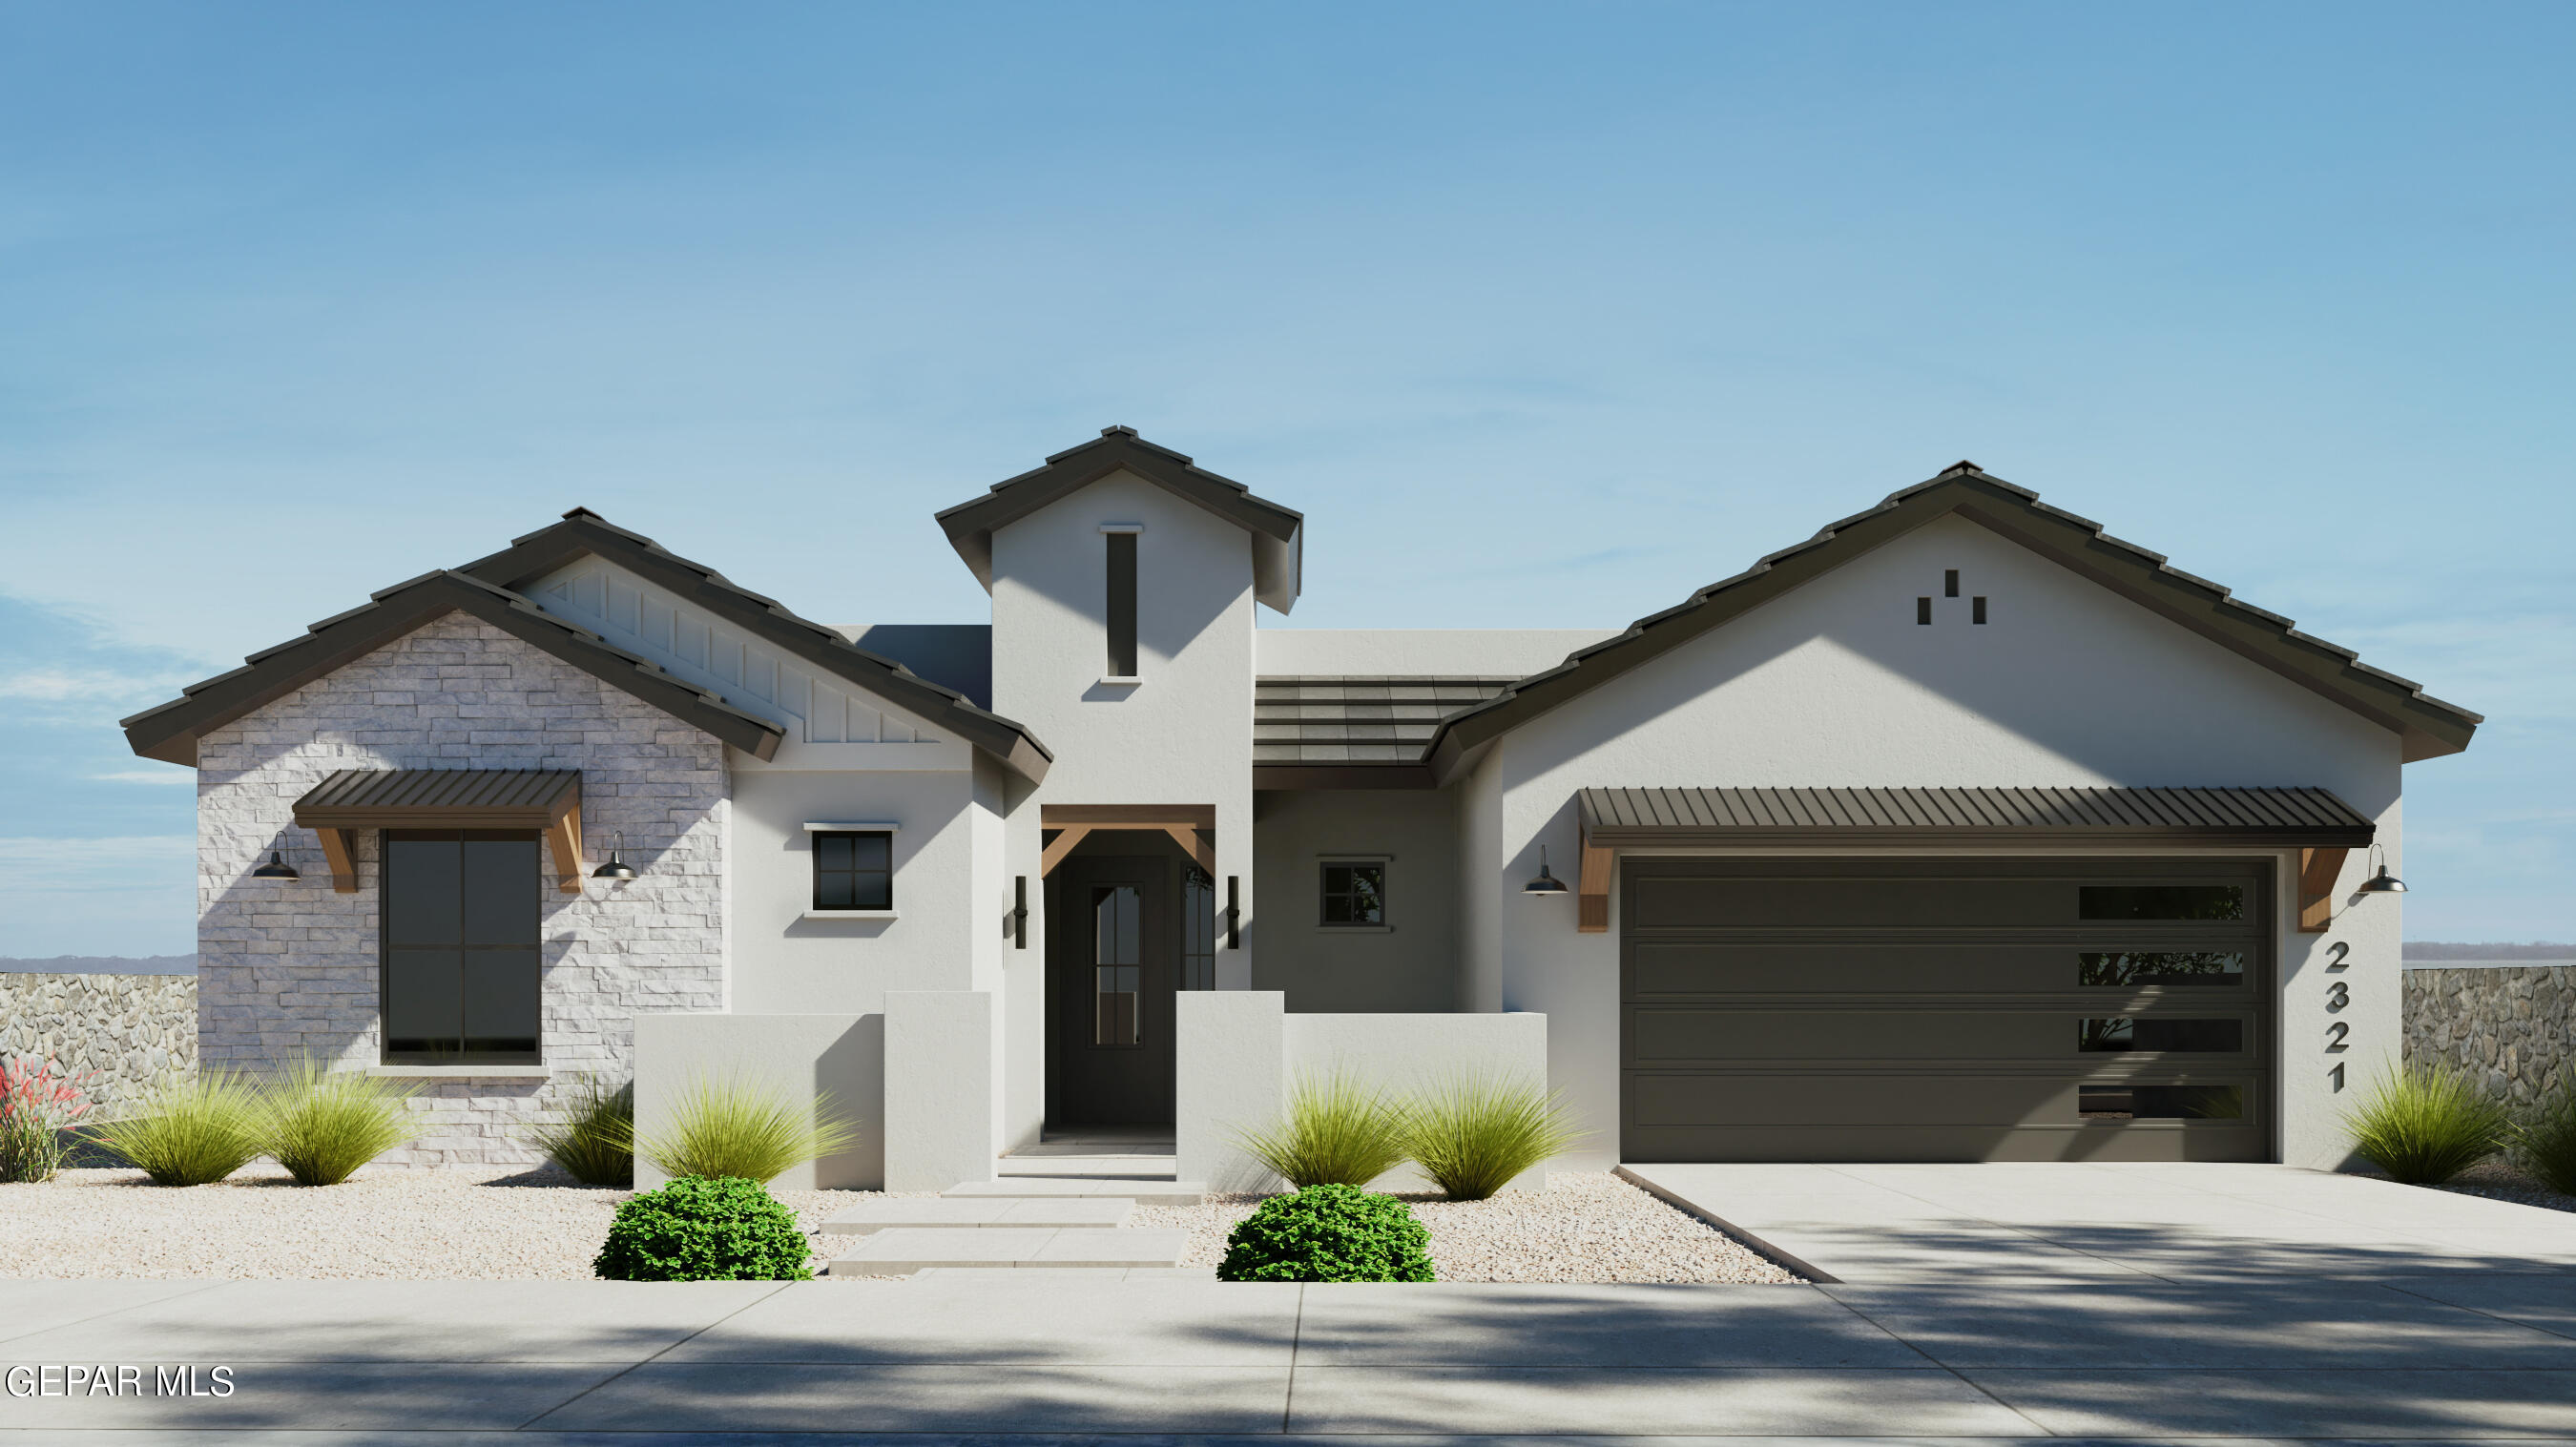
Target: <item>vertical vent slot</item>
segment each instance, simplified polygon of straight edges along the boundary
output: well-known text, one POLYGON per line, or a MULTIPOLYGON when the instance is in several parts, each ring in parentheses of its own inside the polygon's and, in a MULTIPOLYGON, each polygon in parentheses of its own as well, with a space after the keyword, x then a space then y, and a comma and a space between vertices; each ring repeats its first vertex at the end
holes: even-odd
POLYGON ((1944 596, 1954 598, 1960 596, 1960 575, 1958 569, 1948 569, 1944 575, 1944 596))
POLYGON ((1932 599, 1927 596, 1917 598, 1915 622, 1919 625, 1929 625, 1932 621, 1932 599))
POLYGON ((1980 595, 1972 598, 1972 624, 1985 625, 1988 621, 1987 597, 1980 595))

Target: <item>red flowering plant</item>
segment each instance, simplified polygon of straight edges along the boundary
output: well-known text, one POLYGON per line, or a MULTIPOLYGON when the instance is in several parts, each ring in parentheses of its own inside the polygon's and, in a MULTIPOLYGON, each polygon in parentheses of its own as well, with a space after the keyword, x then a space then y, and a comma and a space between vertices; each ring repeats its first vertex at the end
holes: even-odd
POLYGON ((0 1060, 0 1182, 41 1182, 51 1179, 61 1166, 70 1145, 66 1132, 92 1109, 87 1090, 96 1072, 65 1073, 50 1057, 38 1063, 24 1058, 0 1060))

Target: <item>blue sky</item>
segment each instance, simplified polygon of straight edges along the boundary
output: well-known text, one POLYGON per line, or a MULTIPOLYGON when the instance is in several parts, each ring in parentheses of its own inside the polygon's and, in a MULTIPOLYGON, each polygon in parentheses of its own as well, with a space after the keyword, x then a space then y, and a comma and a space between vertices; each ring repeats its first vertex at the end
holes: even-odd
POLYGON ((193 946, 186 774, 126 755, 112 720, 421 570, 466 560, 581 503, 835 622, 977 620, 986 603, 928 515, 1120 421, 1311 515, 1303 626, 1621 625, 1964 456, 2491 718, 2469 754, 2408 769, 2409 937, 2576 940, 2576 564, 2570 564, 2576 113, 2568 6, 1480 5, 0 6, 0 954, 183 952, 193 946))

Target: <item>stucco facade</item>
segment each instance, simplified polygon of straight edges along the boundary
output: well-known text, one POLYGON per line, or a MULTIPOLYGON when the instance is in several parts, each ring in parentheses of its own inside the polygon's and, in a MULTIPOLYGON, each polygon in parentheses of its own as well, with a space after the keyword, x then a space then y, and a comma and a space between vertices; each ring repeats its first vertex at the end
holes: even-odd
POLYGON ((1370 1066, 1474 1061, 1477 1040, 1510 1040, 1499 1060, 1559 1091, 1588 1140, 1568 1165, 1607 1166, 1623 1141, 1623 871, 1662 857, 1792 859, 1822 851, 1884 859, 2254 860, 2264 868, 2264 1150, 2296 1164, 2340 1164, 2343 1104, 2399 1046, 2398 899, 2364 891, 2366 840, 2401 870, 2402 765, 2464 748, 2476 722, 1963 465, 1628 630, 1293 630, 1275 625, 1301 587, 1302 519, 1119 428, 938 517, 991 598, 990 627, 826 627, 580 510, 441 583, 460 610, 337 655, 320 643, 128 722, 138 751, 200 770, 204 1059, 263 1070, 302 1053, 381 1070, 375 834, 360 830, 356 893, 333 892, 313 835, 290 826, 296 802, 333 770, 578 770, 589 863, 619 841, 638 878, 545 895, 543 1070, 427 1073, 418 1161, 526 1160, 514 1133, 567 1071, 628 1072, 637 1018, 662 1015, 641 1096, 662 1110, 681 1074, 739 1060, 832 1088, 864 1144, 824 1175, 915 1187, 1080 1120, 1049 1063, 1086 1025, 1095 960, 1052 957, 1111 946, 1048 921, 1049 877, 1068 860, 1162 856, 1217 902, 1204 977, 1146 958, 1147 989, 1259 999, 1176 1001, 1174 1081, 1185 1156, 1322 1056, 1294 1041, 1346 1040, 1370 1066), (1713 835, 1595 847, 1577 805, 1585 789, 2311 790, 2346 816, 2331 840, 2285 827, 2212 845, 2183 832, 2102 843, 2068 829, 2010 837, 1713 835), (891 908, 816 909, 817 829, 890 836, 891 908), (1328 863, 1376 868, 1375 916, 1327 924, 1318 893, 1328 863), (1245 1031, 1248 1082, 1227 1080, 1232 1045, 1186 1038, 1192 1020, 1245 1031), (2324 929, 2303 860, 2342 860, 2324 929), (286 884, 250 875, 272 847, 305 875, 286 884), (1134 672, 1112 675, 1123 618, 1134 622, 1134 672), (1543 852, 1567 892, 1527 893, 1543 852))

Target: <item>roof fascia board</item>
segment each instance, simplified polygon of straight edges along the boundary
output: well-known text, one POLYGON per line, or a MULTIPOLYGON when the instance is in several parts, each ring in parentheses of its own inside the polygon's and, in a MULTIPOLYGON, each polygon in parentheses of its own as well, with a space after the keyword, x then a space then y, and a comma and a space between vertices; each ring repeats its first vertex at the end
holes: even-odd
POLYGON ((306 637, 261 651, 244 667, 191 687, 182 698, 123 720, 130 746, 137 755, 195 767, 198 738, 325 676, 451 612, 465 612, 758 758, 771 759, 784 735, 779 726, 736 709, 665 674, 657 667, 539 610, 525 600, 481 580, 440 571, 377 594, 374 602, 311 625, 306 637))
POLYGON ((2065 827, 1841 827, 1776 826, 1711 829, 1684 829, 1647 825, 1589 825, 1585 837, 1601 844, 1645 844, 1683 848, 1787 842, 1842 842, 1860 846, 1898 842, 2042 844, 2140 846, 2183 844, 2278 849, 2306 847, 2363 848, 2375 838, 2374 828, 2325 826, 2267 831, 2175 828, 2157 830, 2065 827))
POLYGON ((715 571, 668 552, 652 540, 578 510, 563 521, 515 540, 511 547, 467 565, 462 571, 503 588, 515 588, 588 556, 598 556, 627 569, 831 674, 956 734, 1032 783, 1043 781, 1053 755, 1018 723, 982 709, 961 693, 924 679, 897 661, 860 648, 829 627, 802 618, 774 600, 735 585, 715 571))

